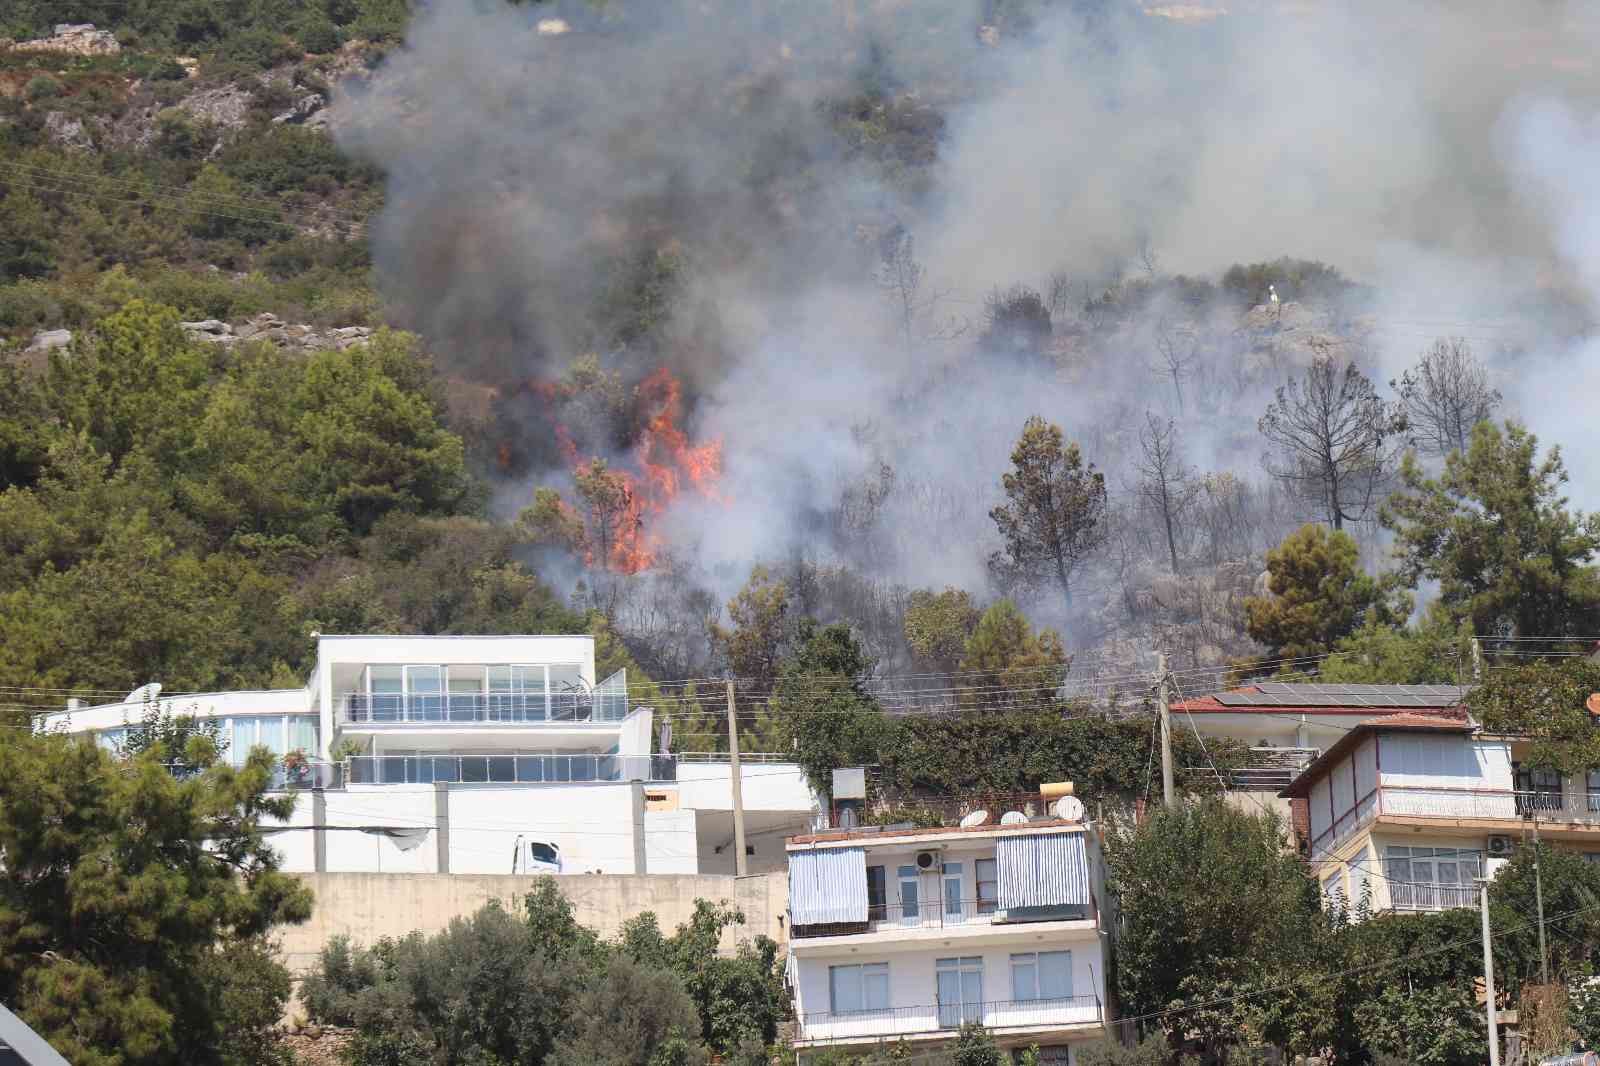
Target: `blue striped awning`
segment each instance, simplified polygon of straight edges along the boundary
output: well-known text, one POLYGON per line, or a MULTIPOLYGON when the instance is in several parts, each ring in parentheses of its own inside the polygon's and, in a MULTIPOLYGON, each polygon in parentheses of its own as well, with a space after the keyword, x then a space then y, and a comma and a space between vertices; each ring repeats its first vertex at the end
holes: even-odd
POLYGON ((867 894, 865 848, 830 848, 791 853, 789 857, 789 901, 792 924, 796 926, 837 923, 863 923, 867 921, 867 894))
POLYGON ((1081 832, 1051 834, 1001 837, 997 842, 998 907, 1002 910, 1017 908, 1086 905, 1090 902, 1085 843, 1081 832))

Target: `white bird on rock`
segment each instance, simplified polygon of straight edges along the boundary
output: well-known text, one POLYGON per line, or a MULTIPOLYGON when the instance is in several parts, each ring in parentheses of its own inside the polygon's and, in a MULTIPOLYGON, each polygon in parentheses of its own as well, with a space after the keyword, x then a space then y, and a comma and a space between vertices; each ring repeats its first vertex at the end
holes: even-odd
POLYGON ((1280 312, 1280 298, 1276 292, 1275 285, 1269 284, 1269 301, 1272 311, 1276 314, 1280 312))

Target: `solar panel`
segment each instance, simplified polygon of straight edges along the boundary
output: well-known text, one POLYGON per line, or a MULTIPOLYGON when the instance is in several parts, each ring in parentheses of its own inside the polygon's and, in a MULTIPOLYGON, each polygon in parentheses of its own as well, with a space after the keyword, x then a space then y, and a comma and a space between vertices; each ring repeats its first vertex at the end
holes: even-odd
POLYGON ((1259 682, 1253 692, 1219 692, 1214 698, 1223 706, 1314 706, 1380 708, 1422 708, 1454 706, 1460 703, 1466 690, 1453 685, 1380 685, 1259 682))

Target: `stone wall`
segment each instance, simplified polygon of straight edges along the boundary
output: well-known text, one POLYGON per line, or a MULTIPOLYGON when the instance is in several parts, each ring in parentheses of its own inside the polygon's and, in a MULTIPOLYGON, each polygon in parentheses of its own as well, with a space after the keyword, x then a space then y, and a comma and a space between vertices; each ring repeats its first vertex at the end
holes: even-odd
MULTIPOLYGON (((453 918, 469 915, 494 898, 514 909, 536 880, 533 876, 358 873, 296 874, 316 894, 313 916, 303 925, 281 929, 277 933, 285 965, 298 974, 311 966, 322 946, 334 935, 344 934, 367 945, 384 936, 399 937, 417 929, 429 934, 444 929, 453 918)), ((557 881, 573 905, 578 920, 607 937, 616 934, 626 920, 643 911, 653 911, 667 934, 691 916, 696 898, 734 903, 745 913, 746 925, 725 932, 722 950, 732 953, 739 940, 763 934, 786 943, 787 874, 775 872, 738 878, 724 875, 563 875, 557 881)))

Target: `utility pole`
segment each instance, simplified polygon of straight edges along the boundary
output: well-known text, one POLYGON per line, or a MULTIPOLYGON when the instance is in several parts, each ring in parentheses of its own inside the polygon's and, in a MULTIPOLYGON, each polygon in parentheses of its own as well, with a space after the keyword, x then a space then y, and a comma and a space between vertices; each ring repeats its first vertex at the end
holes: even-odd
POLYGON ((1540 870, 1540 844, 1537 825, 1537 815, 1529 819, 1532 824, 1534 839, 1534 862, 1539 946, 1541 963, 1542 983, 1547 987, 1550 982, 1546 938, 1545 917, 1542 899, 1542 880, 1540 870))
POLYGON ((1499 1066, 1499 1053, 1492 952, 1492 942, 1488 904, 1488 878, 1479 878, 1484 965, 1484 983, 1486 1002, 1489 1066, 1499 1066))
POLYGON ((1163 801, 1165 806, 1171 807, 1174 802, 1174 774, 1172 761, 1171 726, 1168 685, 1167 663, 1165 654, 1157 652, 1158 676, 1157 685, 1162 773, 1163 801))
POLYGON ((1472 671, 1472 680, 1475 685, 1481 683, 1482 667, 1482 655, 1480 639, 1475 635, 1470 640, 1472 671))
POLYGON ((747 875, 747 863, 745 839, 744 814, 742 799, 742 779, 735 698, 735 684, 733 678, 729 678, 726 686, 734 829, 735 871, 737 876, 747 875))

